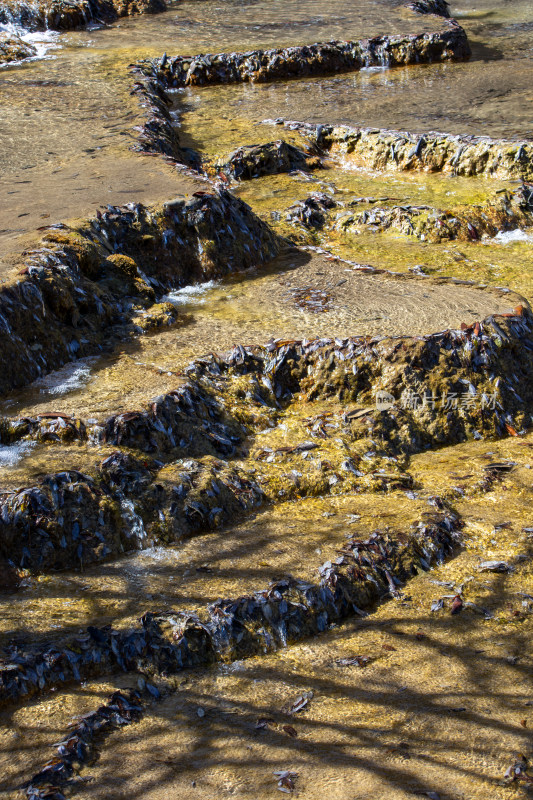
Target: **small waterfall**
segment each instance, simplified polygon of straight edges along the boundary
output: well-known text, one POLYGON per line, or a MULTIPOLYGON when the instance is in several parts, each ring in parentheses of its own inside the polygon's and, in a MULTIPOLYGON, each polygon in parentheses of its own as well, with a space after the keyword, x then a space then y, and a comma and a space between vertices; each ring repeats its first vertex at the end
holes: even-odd
MULTIPOLYGON (((33 48, 25 61, 45 57, 49 51, 58 47, 58 33, 48 29, 48 21, 37 4, 27 3, 18 3, 12 7, 0 9, 0 43, 10 40, 20 41, 33 48)), ((9 65, 18 62, 8 62, 9 65)))
POLYGON ((390 54, 385 43, 377 47, 376 54, 377 61, 379 66, 387 68, 390 67, 390 54))
POLYGON ((122 515, 125 525, 125 534, 128 539, 134 538, 137 549, 144 549, 147 536, 142 519, 136 512, 132 501, 124 499, 121 501, 122 515))

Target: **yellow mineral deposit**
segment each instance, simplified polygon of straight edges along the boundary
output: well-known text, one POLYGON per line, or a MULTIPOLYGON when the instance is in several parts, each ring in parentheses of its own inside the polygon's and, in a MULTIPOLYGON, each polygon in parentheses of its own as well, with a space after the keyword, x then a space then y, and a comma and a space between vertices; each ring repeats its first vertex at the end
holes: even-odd
POLYGON ((0 798, 37 800, 196 797, 275 798, 279 791, 311 800, 505 799, 526 796, 533 782, 532 711, 533 520, 531 516, 533 377, 533 195, 531 191, 531 27, 529 2, 385 2, 234 2, 26 4, 0 1, 0 304, 0 585, 0 798), (467 33, 473 57, 389 68, 382 38, 367 46, 380 63, 301 78, 309 50, 253 58, 245 82, 202 85, 202 76, 253 51, 348 39, 412 35, 456 34, 458 23, 467 33), (186 87, 171 84, 178 58, 195 68, 186 87), (436 163, 450 143, 444 134, 458 137, 443 170, 436 163), (230 54, 225 59, 192 61, 200 53, 230 54), (281 150, 296 159, 296 167, 275 160, 281 150), (243 152, 253 167, 239 181, 243 152), (176 142, 179 163, 169 155, 168 141, 176 142))

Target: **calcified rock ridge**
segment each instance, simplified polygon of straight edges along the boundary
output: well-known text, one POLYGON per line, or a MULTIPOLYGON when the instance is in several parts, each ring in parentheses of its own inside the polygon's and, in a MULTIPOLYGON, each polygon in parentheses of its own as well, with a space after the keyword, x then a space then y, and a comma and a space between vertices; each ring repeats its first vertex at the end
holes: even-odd
POLYGON ((165 10, 167 6, 164 0, 74 0, 70 2, 63 0, 40 0, 40 2, 30 3, 23 0, 4 0, 0 5, 0 24, 6 24, 13 23, 18 24, 30 30, 50 30, 63 31, 76 29, 84 26, 92 22, 112 22, 119 18, 136 14, 149 13, 157 13, 165 10))
POLYGON ((283 121, 284 126, 292 130, 298 130, 309 138, 311 142, 329 154, 345 158, 347 162, 374 170, 439 172, 468 177, 483 175, 487 177, 533 179, 533 146, 529 140, 499 140, 484 136, 467 135, 463 136, 434 132, 415 134, 403 131, 360 127, 316 125, 294 121, 283 121))
POLYGON ((141 312, 140 327, 130 329, 131 334, 143 327, 142 311, 171 289, 220 276, 268 261, 277 255, 283 243, 244 203, 225 191, 200 193, 189 201, 179 198, 153 210, 134 203, 119 209, 112 206, 97 218, 74 228, 63 225, 53 226, 44 235, 40 246, 24 253, 20 263, 22 279, 0 291, 1 394, 21 386, 73 359, 102 351, 113 335, 124 335, 133 318, 141 312))
POLYGON ((177 609, 171 612, 144 614, 138 627, 124 631, 89 626, 87 635, 12 651, 12 661, 0 668, 0 702, 4 705, 48 690, 52 687, 122 670, 170 675, 186 668, 219 661, 228 662, 275 650, 299 639, 325 630, 332 623, 372 606, 421 569, 427 569, 450 553, 458 542, 462 522, 436 497, 433 503, 442 510, 428 512, 423 520, 414 520, 410 529, 391 535, 375 533, 363 542, 355 538, 349 540, 335 564, 327 563, 320 567, 318 585, 289 578, 259 589, 255 596, 221 600, 210 605, 199 615, 177 609))
POLYGON ((190 154, 184 153, 180 146, 178 133, 169 109, 173 102, 166 90, 186 86, 255 82, 260 83, 309 76, 320 76, 353 71, 372 66, 396 67, 437 61, 464 60, 470 56, 470 48, 465 31, 454 21, 450 21, 446 30, 440 32, 401 36, 384 36, 355 42, 339 41, 244 53, 226 53, 168 57, 139 63, 134 69, 136 80, 135 89, 149 103, 149 118, 139 138, 141 150, 162 152, 180 161, 190 161, 190 154))
POLYGON ((454 240, 475 241, 488 236, 494 237, 499 233, 531 225, 533 206, 533 186, 524 184, 517 190, 500 190, 491 201, 443 210, 425 205, 398 205, 382 206, 377 198, 355 198, 351 200, 337 201, 329 194, 316 192, 287 209, 286 218, 292 224, 309 230, 326 228, 349 233, 366 229, 381 233, 393 228, 405 234, 428 242, 438 242, 454 240))
POLYGON ((434 33, 374 37, 368 40, 354 41, 337 41, 276 49, 251 51, 246 53, 222 53, 168 58, 154 63, 154 68, 164 75, 169 86, 176 87, 180 86, 274 81, 357 70, 368 66, 384 66, 391 67, 450 60, 463 60, 471 55, 465 31, 454 21, 449 23, 446 30, 434 33))
MULTIPOLYGON (((196 667, 219 661, 229 662, 267 652, 325 630, 331 624, 369 607, 419 570, 428 568, 451 552, 458 541, 461 523, 453 513, 446 510, 414 523, 412 529, 395 538, 374 534, 366 542, 350 539, 334 565, 328 562, 321 567, 319 584, 286 579, 252 595, 210 604, 202 617, 185 612, 147 613, 142 618, 142 627, 122 633, 107 629, 89 628, 89 636, 48 650, 18 658, 18 670, 8 669, 1 676, 0 692, 4 701, 45 688, 49 681, 56 685, 72 678, 77 680, 119 668, 155 676, 172 675, 188 667, 196 667)), ((58 798, 60 790, 72 777, 75 767, 90 759, 95 733, 105 734, 122 724, 134 722, 141 713, 141 692, 125 695, 117 692, 107 704, 91 714, 69 733, 58 749, 59 757, 31 779, 25 787, 28 797, 58 798)), ((143 678, 139 686, 146 699, 160 692, 143 678)))
MULTIPOLYGON (((145 410, 114 415, 102 425, 47 414, 38 419, 3 420, 2 442, 9 443, 31 438, 54 445, 74 439, 102 442, 127 450, 103 461, 93 477, 69 471, 46 477, 40 486, 7 492, 1 497, 0 552, 6 562, 35 571, 89 564, 150 543, 169 543, 195 531, 216 527, 265 500, 370 488, 379 491, 410 482, 402 471, 408 456, 429 447, 460 442, 473 435, 501 435, 530 423, 532 398, 530 377, 533 370, 533 319, 522 305, 513 316, 492 318, 468 328, 425 337, 372 340, 356 339, 295 343, 249 348, 238 347, 225 358, 211 356, 193 363, 187 371, 190 381, 175 392, 153 399, 145 410), (245 455, 255 434, 292 412, 304 399, 306 403, 322 400, 363 404, 363 414, 339 413, 341 437, 329 462, 315 470, 302 460, 303 472, 297 482, 265 462, 253 467, 245 455), (452 414, 441 404, 425 402, 412 409, 401 400, 416 395, 438 397, 464 390, 465 385, 475 401, 452 414), (156 478, 163 461, 146 462, 126 454, 130 451, 177 464, 175 477, 156 478), (384 391, 398 400, 398 408, 381 411, 374 406, 377 393, 384 391), (227 458, 240 458, 239 467, 229 465, 227 458), (361 457, 371 448, 375 456, 369 460, 361 457), (378 466, 387 464, 387 471, 381 475, 378 466)), ((319 444, 296 444, 290 460, 298 463, 298 455, 319 444)))

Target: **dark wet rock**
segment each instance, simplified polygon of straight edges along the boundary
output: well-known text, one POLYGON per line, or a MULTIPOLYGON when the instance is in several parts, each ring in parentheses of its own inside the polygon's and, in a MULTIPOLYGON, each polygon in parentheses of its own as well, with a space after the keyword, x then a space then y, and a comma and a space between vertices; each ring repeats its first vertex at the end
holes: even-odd
POLYGON ((205 457, 200 460, 182 459, 175 462, 164 470, 140 498, 139 508, 148 521, 150 536, 159 543, 164 544, 175 542, 196 532, 213 530, 232 523, 263 503, 266 495, 253 477, 230 463, 211 457, 205 457))
POLYGON ((136 531, 124 521, 119 499, 103 491, 93 479, 78 472, 71 471, 46 476, 39 485, 0 494, 0 556, 21 567, 33 570, 57 569, 66 565, 81 566, 131 548, 134 543, 136 531))
POLYGON ((449 5, 445 0, 417 0, 407 5, 408 8, 420 14, 432 14, 447 18, 450 18, 449 5))
POLYGON ((324 227, 327 217, 327 212, 336 207, 337 203, 330 195, 316 192, 312 194, 304 200, 293 205, 287 210, 286 219, 293 224, 300 224, 307 228, 320 228, 324 227))
POLYGON ((370 169, 387 170, 438 172, 466 176, 482 175, 505 178, 513 177, 533 181, 533 144, 529 141, 494 140, 489 137, 469 135, 464 136, 433 132, 418 135, 406 132, 382 129, 340 126, 316 125, 294 121, 284 121, 285 126, 291 130, 296 130, 314 141, 320 149, 332 155, 338 155, 357 165, 370 169))
POLYGON ((218 401, 197 385, 190 383, 164 396, 158 397, 151 402, 149 410, 128 412, 111 417, 106 421, 102 440, 109 444, 134 448, 141 451, 154 454, 164 454, 165 452, 182 453, 195 457, 208 454, 228 457, 235 454, 235 444, 241 441, 244 434, 244 428, 224 414, 224 409, 218 401))
POLYGON ((29 800, 64 800, 63 787, 68 784, 75 773, 80 766, 95 759, 96 744, 101 745, 104 738, 115 730, 139 720, 148 702, 154 699, 154 694, 159 697, 159 690, 151 684, 141 681, 142 688, 115 691, 107 701, 99 706, 96 710, 84 715, 73 722, 63 740, 57 746, 57 756, 47 764, 22 787, 29 800))
POLYGON ((146 120, 144 124, 136 129, 138 133, 137 148, 142 152, 157 153, 167 156, 180 163, 189 165, 196 170, 201 170, 201 159, 199 155, 187 148, 182 147, 178 127, 176 120, 171 113, 174 105, 174 99, 165 90, 166 82, 157 77, 157 71, 150 65, 141 64, 133 67, 132 72, 134 77, 133 92, 138 95, 146 120))
POLYGON ((328 561, 319 569, 319 583, 308 583, 288 577, 250 595, 213 603, 200 615, 184 611, 148 612, 143 615, 140 626, 124 631, 89 626, 86 634, 55 644, 12 649, 5 653, 0 668, 0 704, 4 705, 63 684, 119 670, 171 675, 184 669, 221 661, 229 661, 275 650, 299 639, 324 631, 332 624, 372 606, 381 599, 388 596, 418 571, 428 569, 451 553, 459 541, 461 521, 453 512, 446 510, 429 514, 403 533, 375 531, 365 540, 349 539, 334 563, 328 561))
POLYGON ((0 559, 0 594, 9 594, 16 591, 20 588, 22 577, 19 571, 17 571, 13 564, 5 559, 0 559))
POLYGON ((86 437, 86 427, 83 420, 62 415, 52 413, 47 415, 40 415, 37 419, 37 429, 35 438, 39 442, 61 442, 66 443, 78 440, 83 441, 86 437))
POLYGON ((114 335, 122 335, 133 320, 137 330, 175 322, 177 314, 168 307, 155 308, 150 319, 138 318, 137 313, 150 307, 156 297, 191 283, 204 281, 266 262, 278 254, 285 243, 240 200, 226 191, 198 192, 192 199, 178 198, 154 210, 134 203, 121 208, 110 207, 91 221, 74 228, 61 225, 50 227, 37 248, 23 254, 19 280, 0 290, 0 394, 24 385, 70 361, 97 353, 109 347, 114 335))
POLYGON ((273 584, 267 591, 233 601, 219 601, 208 606, 213 644, 219 660, 230 661, 277 649, 304 637, 325 631, 331 624, 372 606, 380 599, 394 591, 419 570, 425 570, 451 552, 458 539, 459 519, 449 512, 415 524, 411 531, 399 536, 375 532, 366 540, 350 539, 334 563, 327 562, 319 569, 320 583, 313 584, 287 579, 273 584))
POLYGON ((306 153, 293 145, 282 140, 278 140, 267 144, 244 146, 237 149, 227 158, 215 164, 215 168, 238 180, 247 180, 265 175, 277 174, 297 170, 307 171, 321 166, 320 158, 312 153, 306 153))
POLYGON ((93 477, 73 471, 48 475, 36 485, 0 493, 0 559, 14 567, 34 572, 83 567, 156 544, 169 544, 198 532, 213 530, 233 521, 263 502, 264 492, 251 476, 240 468, 213 457, 177 459, 163 469, 163 463, 146 457, 137 458, 130 453, 118 451, 102 462, 93 477))
POLYGON ((31 439, 37 442, 59 442, 66 443, 78 440, 85 441, 87 437, 87 427, 81 419, 72 417, 58 412, 43 412, 34 418, 27 417, 16 420, 11 420, 7 418, 0 418, 0 444, 7 445, 12 444, 23 439, 31 439))
POLYGON ((102 266, 100 284, 114 294, 122 294, 138 296, 150 301, 155 301, 156 295, 154 290, 139 270, 138 265, 133 258, 127 256, 122 254, 113 254, 108 256, 102 266))
POLYGON ((55 30, 59 31, 72 30, 84 27, 91 22, 111 22, 119 18, 132 15, 146 13, 157 13, 166 10, 166 4, 164 0, 40 0, 34 4, 23 0, 4 0, 0 4, 0 24, 17 23, 30 30, 55 30))
POLYGON ((19 37, 11 37, 0 42, 0 65, 19 61, 36 56, 37 52, 36 48, 31 44, 26 42, 19 37))
MULTIPOLYGON (((263 502, 347 491, 387 491, 391 488, 411 489, 413 480, 404 472, 409 455, 475 437, 512 435, 530 425, 533 406, 533 319, 530 311, 522 305, 512 313, 494 316, 460 329, 419 337, 329 339, 274 343, 262 348, 237 346, 224 358, 212 355, 194 361, 187 370, 189 381, 178 389, 151 401, 145 409, 113 415, 103 426, 87 424, 88 444, 104 441, 126 451, 107 458, 94 478, 71 471, 48 476, 36 486, 6 492, 0 496, 0 556, 21 568, 37 571, 85 565, 154 543, 167 544, 194 533, 219 527, 263 502), (338 448, 329 448, 328 459, 314 463, 303 458, 319 447, 321 431, 309 420, 310 437, 278 451, 265 447, 261 438, 253 447, 252 436, 308 403, 332 401, 348 409, 353 402, 361 412, 339 412, 330 419, 337 431, 338 448), (227 463, 234 456, 252 459, 253 470, 227 463), (384 397, 389 401, 384 408, 376 401, 384 397)), ((4 426, 30 438, 41 435, 30 420, 4 422, 4 426)))
POLYGON ((528 424, 533 397, 529 376, 533 368, 533 319, 529 310, 521 305, 513 314, 490 316, 484 321, 456 331, 450 330, 427 336, 373 339, 357 338, 273 344, 270 348, 236 348, 227 358, 229 372, 248 370, 257 375, 259 358, 261 377, 266 378, 275 397, 289 404, 295 396, 306 401, 334 398, 344 404, 355 402, 361 407, 375 410, 352 420, 353 435, 358 438, 355 430, 373 429, 373 438, 382 441, 387 449, 414 452, 430 443, 463 441, 472 430, 483 431, 485 435, 506 435, 506 424, 519 428, 528 424), (448 393, 470 396, 471 400, 457 405, 452 415, 440 399, 448 393), (377 390, 387 392, 394 397, 393 408, 383 411, 376 407, 377 390))
POLYGON ((465 31, 456 23, 451 21, 444 31, 414 35, 382 36, 360 41, 336 41, 268 50, 258 50, 245 53, 224 53, 166 58, 141 67, 147 74, 151 74, 163 87, 250 82, 264 82, 351 71, 371 66, 395 66, 447 60, 462 60, 469 57, 470 49, 465 31))

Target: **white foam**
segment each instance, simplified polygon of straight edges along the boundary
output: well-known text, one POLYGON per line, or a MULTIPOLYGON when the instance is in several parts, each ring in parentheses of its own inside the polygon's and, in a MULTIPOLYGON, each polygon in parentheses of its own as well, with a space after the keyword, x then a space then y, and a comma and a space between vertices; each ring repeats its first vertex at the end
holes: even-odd
POLYGON ((35 442, 22 441, 12 445, 0 445, 0 466, 5 467, 15 466, 35 445, 35 442))
POLYGON ((37 388, 41 393, 53 395, 61 395, 84 387, 90 379, 92 366, 98 357, 90 357, 74 362, 69 362, 61 368, 50 373, 35 381, 33 387, 37 388))
POLYGON ((141 549, 146 537, 146 533, 142 519, 135 511, 133 501, 125 499, 121 501, 122 512, 122 516, 127 526, 125 533, 128 538, 134 538, 141 549))
POLYGON ((511 231, 500 232, 494 237, 493 242, 498 242, 502 244, 507 244, 517 242, 529 242, 533 241, 533 235, 524 231, 519 229, 516 229, 511 231))
POLYGON ((170 292, 162 298, 163 301, 172 303, 177 306, 185 304, 194 303, 202 304, 205 300, 204 296, 209 290, 213 289, 218 285, 217 281, 212 280, 204 283, 190 285, 174 291, 170 292))
POLYGON ((359 71, 365 73, 374 73, 385 72, 391 68, 386 63, 381 65, 377 65, 361 67, 359 71))
POLYGON ((49 51, 59 48, 59 33, 55 31, 36 31, 32 32, 21 26, 15 23, 7 23, 5 24, 0 24, 0 41, 11 38, 19 38, 25 42, 32 45, 36 48, 36 54, 26 59, 19 61, 13 61, 0 66, 10 66, 25 62, 54 56, 48 55, 49 51))

